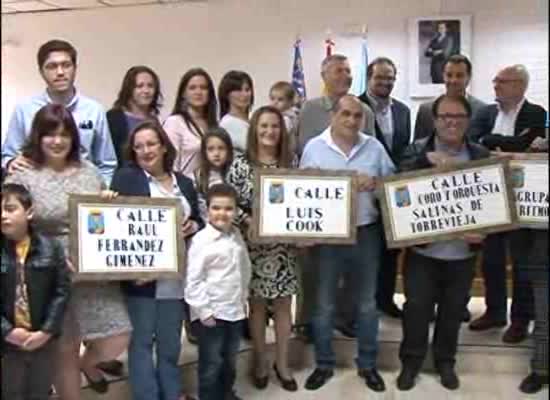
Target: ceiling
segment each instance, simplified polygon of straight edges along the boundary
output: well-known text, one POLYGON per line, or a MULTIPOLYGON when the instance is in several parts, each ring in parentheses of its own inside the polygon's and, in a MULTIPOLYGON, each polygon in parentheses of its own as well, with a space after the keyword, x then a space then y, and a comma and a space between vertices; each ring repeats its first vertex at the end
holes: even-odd
POLYGON ((118 7, 149 4, 161 4, 193 2, 206 2, 209 0, 1 0, 2 14, 30 13, 41 12, 47 12, 67 10, 99 8, 118 7))

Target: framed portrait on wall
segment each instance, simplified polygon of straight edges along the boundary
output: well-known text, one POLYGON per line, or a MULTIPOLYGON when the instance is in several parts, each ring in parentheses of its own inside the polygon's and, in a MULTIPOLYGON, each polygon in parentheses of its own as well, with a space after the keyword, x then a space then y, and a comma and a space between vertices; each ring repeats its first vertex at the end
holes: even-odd
POLYGON ((471 16, 464 15, 422 17, 409 19, 409 85, 410 97, 419 98, 436 96, 444 92, 443 79, 443 66, 447 58, 454 54, 462 54, 471 59, 471 16))

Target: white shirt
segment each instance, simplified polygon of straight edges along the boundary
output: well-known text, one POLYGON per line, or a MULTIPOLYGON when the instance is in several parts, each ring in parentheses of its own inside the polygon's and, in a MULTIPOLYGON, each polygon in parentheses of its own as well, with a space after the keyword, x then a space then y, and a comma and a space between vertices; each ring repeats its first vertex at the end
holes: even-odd
POLYGON ((521 102, 513 109, 507 112, 501 109, 500 105, 497 101, 497 106, 499 111, 492 131, 493 134, 500 134, 506 136, 515 136, 515 126, 518 115, 526 99, 524 97, 521 102))
MULTIPOLYGON (((330 125, 322 134, 311 139, 305 147, 300 163, 300 168, 312 168, 338 170, 352 170, 358 173, 381 178, 395 173, 395 167, 386 150, 378 139, 359 132, 357 142, 348 156, 333 142, 330 125)), ((379 212, 375 203, 375 191, 362 191, 357 194, 357 218, 356 225, 361 226, 377 222, 379 218, 379 212)))
POLYGON ((229 114, 226 114, 220 121, 219 125, 226 130, 229 134, 231 138, 233 145, 234 149, 238 152, 245 152, 247 148, 247 139, 249 126, 248 122, 236 117, 229 114))
POLYGON ((241 320, 246 317, 246 305, 251 274, 251 264, 246 246, 239 231, 234 227, 230 233, 223 233, 208 223, 205 228, 197 233, 192 239, 188 255, 188 261, 185 290, 185 300, 190 306, 192 321, 199 319, 204 320, 210 317, 232 322, 241 320))
MULTIPOLYGON (((168 191, 164 189, 158 180, 151 175, 144 171, 148 179, 150 192, 151 197, 172 198, 178 198, 181 202, 183 210, 183 220, 185 221, 191 215, 191 207, 189 203, 182 193, 177 183, 175 175, 171 173, 172 183, 172 190, 168 191)), ((160 279, 156 281, 156 290, 155 299, 182 299, 184 296, 184 281, 183 276, 179 279, 160 279)))

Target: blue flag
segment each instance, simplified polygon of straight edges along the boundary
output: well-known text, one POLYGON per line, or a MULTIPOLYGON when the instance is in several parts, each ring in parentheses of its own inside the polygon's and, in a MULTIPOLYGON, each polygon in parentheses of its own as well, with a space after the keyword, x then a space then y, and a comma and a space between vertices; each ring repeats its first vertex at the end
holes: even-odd
POLYGON ((361 48, 361 57, 359 62, 354 69, 353 77, 353 81, 351 89, 351 93, 357 96, 361 95, 366 91, 367 85, 367 80, 366 75, 368 63, 368 48, 367 41, 366 37, 362 39, 361 48))
POLYGON ((301 53, 300 49, 301 41, 300 39, 297 39, 294 45, 294 60, 292 74, 292 85, 297 93, 298 95, 298 101, 297 103, 301 106, 306 99, 306 90, 304 76, 303 65, 301 53))

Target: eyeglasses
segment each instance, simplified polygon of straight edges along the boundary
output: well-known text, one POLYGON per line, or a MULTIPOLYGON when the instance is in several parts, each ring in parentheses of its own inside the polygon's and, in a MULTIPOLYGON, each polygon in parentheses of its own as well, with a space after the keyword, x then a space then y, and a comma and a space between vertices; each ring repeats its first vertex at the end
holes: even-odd
POLYGON ((437 115, 437 118, 444 121, 454 120, 457 121, 462 121, 467 119, 470 117, 466 114, 441 114, 437 115))
POLYGON ((508 79, 494 78, 492 81, 493 84, 505 84, 514 82, 518 82, 522 80, 518 79, 508 79))
POLYGON ((152 149, 157 147, 161 144, 160 143, 159 141, 155 142, 150 142, 133 146, 132 149, 137 153, 142 153, 149 149, 152 149))
POLYGON ((64 70, 68 70, 74 67, 73 63, 69 61, 65 61, 65 62, 56 63, 54 62, 45 64, 43 68, 49 71, 54 71, 61 67, 64 70))

